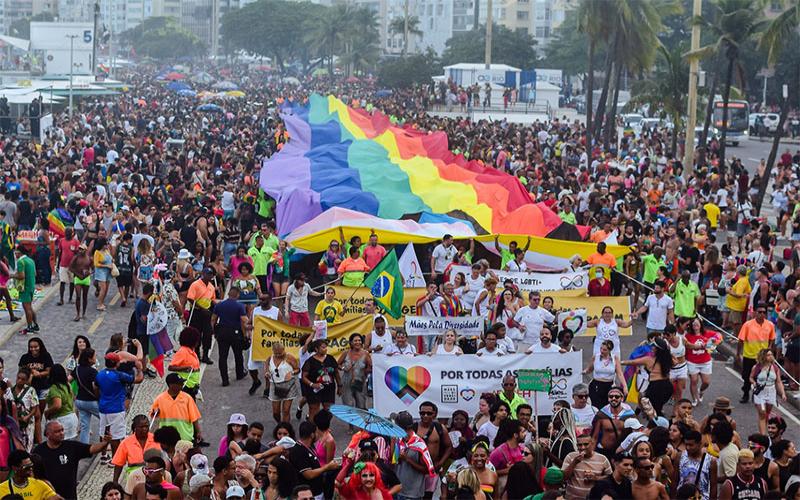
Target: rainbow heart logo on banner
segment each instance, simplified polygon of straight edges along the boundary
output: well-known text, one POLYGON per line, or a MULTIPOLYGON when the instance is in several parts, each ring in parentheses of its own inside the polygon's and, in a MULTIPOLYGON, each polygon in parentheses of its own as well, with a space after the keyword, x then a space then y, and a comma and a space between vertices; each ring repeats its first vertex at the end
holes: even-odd
POLYGON ((386 373, 384 379, 387 386, 404 404, 408 406, 416 399, 430 386, 431 380, 431 376, 427 369, 421 366, 414 366, 407 369, 401 366, 392 366, 386 373))
POLYGON ((465 388, 467 389, 461 389, 460 394, 461 398, 468 402, 472 400, 475 396, 476 395, 476 391, 474 389, 470 388, 465 388))

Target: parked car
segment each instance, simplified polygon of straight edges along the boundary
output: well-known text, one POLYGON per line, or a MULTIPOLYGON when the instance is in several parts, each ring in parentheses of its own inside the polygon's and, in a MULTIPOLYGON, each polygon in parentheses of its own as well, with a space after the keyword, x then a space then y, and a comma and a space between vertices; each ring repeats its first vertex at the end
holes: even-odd
POLYGON ((757 135, 761 135, 774 134, 777 130, 780 119, 779 113, 751 113, 749 116, 749 129, 750 135, 756 136, 757 135))

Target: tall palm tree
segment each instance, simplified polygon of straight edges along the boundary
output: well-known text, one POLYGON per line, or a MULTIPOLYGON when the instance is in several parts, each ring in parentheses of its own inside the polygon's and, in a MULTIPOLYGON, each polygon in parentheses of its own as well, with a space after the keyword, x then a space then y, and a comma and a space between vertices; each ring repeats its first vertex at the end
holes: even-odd
POLYGON ((655 61, 659 43, 658 34, 664 29, 662 21, 663 16, 681 12, 681 4, 675 0, 614 0, 610 2, 603 2, 603 6, 608 10, 613 22, 614 45, 612 51, 613 70, 606 75, 606 86, 613 76, 615 83, 614 96, 607 113, 604 138, 605 150, 609 149, 612 132, 615 128, 616 111, 622 71, 626 70, 632 74, 639 74, 650 69, 655 61))
POLYGON ((698 50, 696 55, 704 57, 716 52, 723 55, 727 61, 727 66, 723 82, 723 109, 719 164, 724 169, 726 141, 728 128, 728 106, 735 70, 744 84, 744 70, 739 59, 739 54, 742 44, 762 31, 766 25, 762 13, 764 0, 716 0, 711 4, 714 13, 713 21, 702 17, 696 17, 692 22, 700 24, 712 33, 715 38, 714 42, 698 50))
POLYGON ((605 15, 608 11, 603 8, 603 3, 596 0, 582 0, 578 8, 578 30, 586 34, 588 39, 588 59, 586 97, 586 138, 587 150, 591 152, 592 144, 592 122, 594 110, 594 61, 597 45, 608 40, 608 33, 605 15))
POLYGON ((406 36, 406 24, 407 26, 407 34, 416 37, 420 37, 424 34, 420 27, 420 19, 416 16, 411 15, 406 18, 406 16, 402 16, 392 19, 388 27, 389 32, 394 35, 404 34, 402 53, 405 56, 408 52, 408 39, 406 36))
POLYGON ((683 117, 687 104, 687 96, 685 90, 686 81, 689 77, 689 64, 683 56, 686 48, 680 46, 668 49, 661 44, 658 49, 659 57, 654 70, 648 78, 641 80, 634 84, 632 91, 632 101, 637 104, 650 104, 652 109, 662 109, 671 119, 674 126, 672 136, 671 150, 673 155, 677 155, 677 137, 683 125, 683 117))
POLYGON ((342 50, 346 37, 346 31, 349 21, 352 9, 347 5, 339 4, 320 13, 311 28, 306 37, 307 42, 316 53, 327 59, 328 72, 330 77, 333 77, 334 71, 334 58, 338 51, 342 50))
POLYGON ((348 75, 365 69, 375 64, 380 56, 380 39, 377 14, 371 9, 364 7, 358 7, 351 11, 345 31, 344 51, 342 55, 343 62, 346 66, 348 75))
MULTIPOLYGON (((770 22, 759 41, 760 46, 767 49, 769 64, 774 64, 784 49, 794 43, 796 49, 797 31, 800 26, 800 0, 783 0, 784 11, 770 22)), ((782 99, 780 109, 780 117, 778 126, 768 158, 765 173, 760 180, 759 195, 755 201, 755 207, 758 214, 760 212, 772 170, 777 154, 786 121, 788 117, 789 101, 788 97, 782 99)), ((800 99, 800 66, 797 65, 795 83, 796 93, 800 99)))

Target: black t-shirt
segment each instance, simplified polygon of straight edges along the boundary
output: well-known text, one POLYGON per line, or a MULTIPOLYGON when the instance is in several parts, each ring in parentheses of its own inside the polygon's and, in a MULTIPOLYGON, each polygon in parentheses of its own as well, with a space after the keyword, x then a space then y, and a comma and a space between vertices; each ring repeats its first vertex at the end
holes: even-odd
MULTIPOLYGON (((30 353, 27 352, 21 356, 18 365, 20 367, 27 367, 31 369, 35 369, 41 371, 51 368, 54 364, 49 353, 40 353, 38 357, 34 358, 30 353)), ((48 389, 51 385, 49 377, 32 377, 32 387, 38 391, 48 389)))
POLYGON ((57 494, 61 496, 66 500, 72 500, 77 499, 77 477, 79 461, 91 456, 89 445, 73 440, 64 440, 58 448, 52 450, 45 442, 36 446, 32 451, 40 456, 43 462, 46 478, 53 486, 57 494))
POLYGON ((621 499, 628 499, 633 498, 632 491, 632 483, 630 479, 624 478, 621 483, 617 483, 612 477, 605 479, 597 482, 590 491, 588 498, 591 499, 601 499, 603 492, 609 490, 615 493, 614 498, 621 499))
POLYGON ((301 443, 297 443, 296 445, 289 449, 289 461, 295 468, 298 473, 300 480, 308 484, 311 489, 314 496, 323 494, 323 485, 322 474, 313 479, 304 479, 302 472, 315 469, 321 466, 316 456, 311 450, 301 443))
POLYGON ((686 264, 681 263, 679 267, 680 271, 687 270, 691 273, 694 273, 698 271, 697 264, 700 258, 700 253, 698 248, 685 244, 680 247, 680 256, 683 258, 688 260, 688 263, 686 264))
POLYGON ((95 380, 98 372, 94 367, 88 366, 76 366, 73 377, 75 378, 78 388, 76 399, 86 401, 96 401, 98 400, 94 393, 93 386, 95 380))

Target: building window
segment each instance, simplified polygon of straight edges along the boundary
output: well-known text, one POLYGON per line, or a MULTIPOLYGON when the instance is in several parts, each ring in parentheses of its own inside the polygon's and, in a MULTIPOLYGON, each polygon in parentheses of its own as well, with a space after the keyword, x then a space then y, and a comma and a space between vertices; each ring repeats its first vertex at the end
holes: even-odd
POLYGON ((523 35, 527 35, 528 33, 528 28, 524 27, 518 27, 517 29, 516 27, 516 32, 521 34, 523 35))
POLYGON ((535 37, 538 38, 549 38, 550 36, 550 28, 545 26, 537 26, 535 32, 535 37))
POLYGON ((443 15, 444 7, 442 4, 437 4, 436 13, 437 16, 441 16, 443 15))
POLYGON ((529 18, 529 13, 526 11, 517 11, 516 16, 517 20, 528 20, 529 18))

